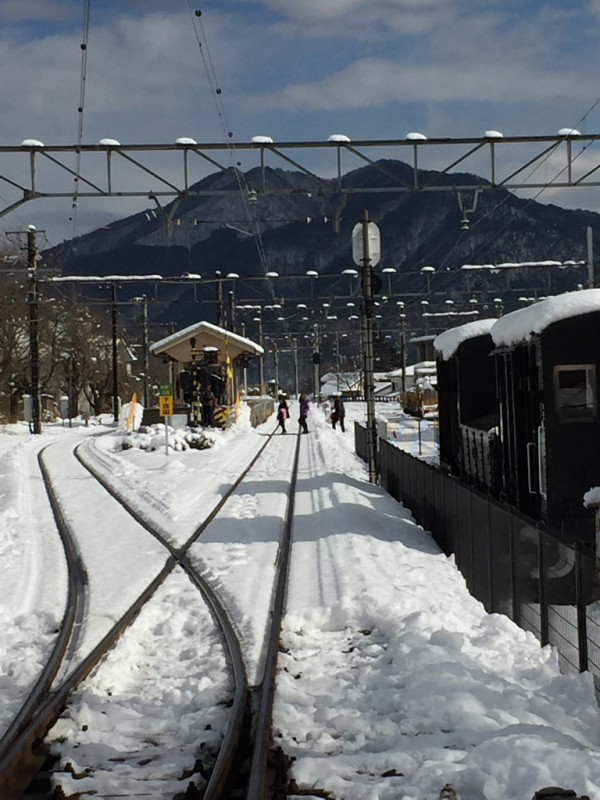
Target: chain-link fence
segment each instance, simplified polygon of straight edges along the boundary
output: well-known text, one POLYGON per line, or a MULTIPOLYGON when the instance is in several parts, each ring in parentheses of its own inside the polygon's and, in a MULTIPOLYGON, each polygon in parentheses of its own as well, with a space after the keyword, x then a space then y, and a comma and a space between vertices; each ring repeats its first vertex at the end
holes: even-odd
MULTIPOLYGON (((379 472, 382 486, 395 498, 412 511, 417 523, 430 532, 444 552, 455 554, 456 562, 472 594, 483 603, 487 611, 503 613, 536 636, 542 645, 551 644, 557 648, 563 672, 590 670, 600 690, 600 595, 594 550, 587 544, 569 542, 537 521, 526 517, 514 508, 494 500, 386 441, 379 439, 379 472)), ((364 458, 366 454, 366 436, 364 428, 358 422, 355 426, 356 453, 364 458)))

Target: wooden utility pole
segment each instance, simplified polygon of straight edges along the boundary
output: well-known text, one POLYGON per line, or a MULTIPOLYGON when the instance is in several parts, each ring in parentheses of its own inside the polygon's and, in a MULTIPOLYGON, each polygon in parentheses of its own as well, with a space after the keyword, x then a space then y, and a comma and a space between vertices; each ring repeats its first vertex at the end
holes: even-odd
POLYGON ((31 379, 32 425, 31 429, 33 434, 42 434, 42 428, 39 377, 39 297, 37 265, 37 232, 35 226, 29 225, 27 233, 28 265, 29 280, 28 293, 29 319, 29 333, 31 370, 30 375, 31 379))
POLYGON ((118 371, 118 342, 117 319, 117 286, 114 282, 112 285, 112 350, 112 367, 113 389, 113 417, 115 425, 118 425, 119 417, 118 371))
POLYGON ((587 254, 588 276, 588 288, 594 288, 595 284, 594 264, 593 257, 593 229, 589 225, 587 228, 587 254))

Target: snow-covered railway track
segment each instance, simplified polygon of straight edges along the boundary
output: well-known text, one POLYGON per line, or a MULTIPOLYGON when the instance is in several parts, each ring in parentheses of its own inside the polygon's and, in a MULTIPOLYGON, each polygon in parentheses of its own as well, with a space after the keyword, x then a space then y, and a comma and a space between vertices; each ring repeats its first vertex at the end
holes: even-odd
MULTIPOLYGON (((126 628, 152 604, 148 602, 158 590, 164 592, 163 585, 175 570, 186 574, 187 584, 193 583, 199 589, 226 644, 228 665, 233 675, 230 696, 220 702, 219 706, 230 706, 229 717, 217 755, 214 742, 209 742, 208 750, 187 769, 180 770, 178 777, 205 799, 222 797, 241 758, 247 758, 257 744, 250 776, 244 775, 241 780, 260 788, 264 779, 270 736, 270 717, 284 581, 289 543, 289 522, 293 508, 293 489, 298 458, 299 438, 295 449, 294 466, 287 479, 285 497, 288 508, 286 531, 279 531, 274 568, 275 583, 270 593, 268 618, 272 623, 270 633, 265 632, 265 640, 260 648, 263 661, 264 677, 259 686, 253 681, 250 693, 234 612, 227 610, 203 573, 204 560, 193 552, 192 546, 203 548, 198 541, 200 534, 223 523, 219 515, 228 502, 235 508, 244 497, 244 480, 255 479, 269 444, 274 439, 271 435, 238 477, 204 518, 186 542, 178 548, 155 526, 119 495, 101 473, 77 453, 79 470, 84 464, 98 491, 100 485, 139 526, 154 537, 156 547, 162 548, 162 567, 143 591, 89 652, 85 652, 85 621, 82 608, 94 604, 71 596, 67 605, 78 635, 68 637, 66 624, 60 652, 69 666, 57 656, 51 677, 42 682, 28 719, 23 711, 6 750, 0 754, 3 771, 0 775, 6 799, 21 797, 23 789, 35 771, 32 753, 36 750, 38 770, 46 750, 38 747, 65 707, 72 723, 79 718, 70 708, 73 693, 106 656, 126 628), (52 678, 60 671, 60 678, 51 689, 52 678), (248 727, 248 710, 255 719, 248 727), (193 774, 200 770, 203 779, 193 774)), ((126 761, 132 772, 143 773, 148 763, 165 755, 157 753, 157 748, 149 755, 142 743, 123 756, 108 760, 119 762, 111 786, 119 795, 134 796, 140 792, 157 798, 174 796, 172 790, 160 794, 161 783, 166 787, 163 776, 153 782, 142 774, 136 789, 136 779, 124 774, 126 761)), ((62 497, 52 481, 52 467, 44 464, 43 472, 58 524, 62 525, 71 544, 72 576, 73 591, 87 587, 85 564, 92 577, 93 571, 86 559, 76 552, 75 536, 69 536, 70 527, 81 533, 81 521, 75 512, 65 511, 69 506, 68 494, 62 497)), ((64 780, 54 774, 53 783, 61 786, 66 796, 79 792, 91 791, 97 796, 103 796, 102 788, 94 787, 93 774, 101 768, 97 763, 88 765, 78 760, 69 762, 70 774, 64 780)), ((58 736, 68 741, 57 749, 68 750, 69 734, 63 732, 69 728, 63 717, 46 741, 51 743, 58 736)), ((290 446, 279 440, 278 451, 269 457, 272 463, 279 464, 282 449, 292 452, 290 446)), ((183 593, 180 585, 176 594, 183 593)), ((161 740, 159 735, 150 738, 161 740)))
POLYGON ((74 541, 59 504, 45 465, 42 450, 38 455, 38 460, 64 551, 68 575, 66 605, 57 638, 44 666, 22 706, 0 739, 0 790, 8 800, 14 790, 16 797, 26 781, 27 777, 44 758, 35 753, 35 745, 41 731, 45 730, 54 713, 45 702, 73 636, 76 623, 81 622, 85 600, 86 576, 74 541), (41 717, 39 724, 31 724, 36 717, 41 717))
POLYGON ((296 480, 301 437, 285 439, 270 435, 248 465, 182 545, 175 547, 166 540, 147 516, 127 503, 121 491, 83 451, 78 451, 77 456, 114 497, 120 500, 143 526, 165 544, 206 598, 228 637, 231 662, 235 676, 235 691, 228 728, 206 786, 198 794, 206 800, 228 797, 261 798, 270 796, 270 788, 265 785, 273 781, 273 772, 267 765, 272 743, 271 717, 284 595, 287 577, 296 480), (261 549, 261 556, 272 565, 272 576, 266 566, 263 577, 267 588, 263 611, 264 629, 258 633, 245 628, 244 617, 251 612, 244 603, 248 601, 262 605, 250 589, 247 598, 231 592, 231 583, 238 581, 234 569, 230 569, 229 581, 215 569, 215 551, 230 544, 232 525, 252 520, 251 499, 256 491, 255 481, 271 476, 275 470, 277 476, 286 475, 277 492, 260 492, 270 515, 261 525, 259 537, 266 548, 272 545, 271 552, 261 549))

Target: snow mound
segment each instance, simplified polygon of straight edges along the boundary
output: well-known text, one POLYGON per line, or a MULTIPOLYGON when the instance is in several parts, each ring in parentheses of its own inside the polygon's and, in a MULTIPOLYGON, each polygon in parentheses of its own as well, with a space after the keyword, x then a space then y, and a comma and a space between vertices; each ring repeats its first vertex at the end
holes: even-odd
MULTIPOLYGON (((159 451, 164 448, 166 443, 165 424, 160 423, 150 426, 142 426, 137 432, 128 434, 119 438, 115 445, 114 451, 138 449, 150 452, 159 451)), ((169 449, 178 452, 182 452, 190 450, 201 450, 213 447, 216 439, 205 431, 192 428, 181 430, 172 429, 169 425, 168 434, 168 443, 169 449)))

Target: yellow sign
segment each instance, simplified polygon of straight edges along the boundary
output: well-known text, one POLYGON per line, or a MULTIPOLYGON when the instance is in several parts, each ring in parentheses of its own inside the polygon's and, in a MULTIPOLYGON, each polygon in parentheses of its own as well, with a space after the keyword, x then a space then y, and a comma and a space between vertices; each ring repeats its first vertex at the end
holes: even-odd
POLYGON ((133 430, 137 400, 137 396, 134 392, 129 406, 126 424, 126 429, 129 431, 133 430))
POLYGON ((159 396, 159 414, 164 417, 173 415, 173 396, 159 396))

